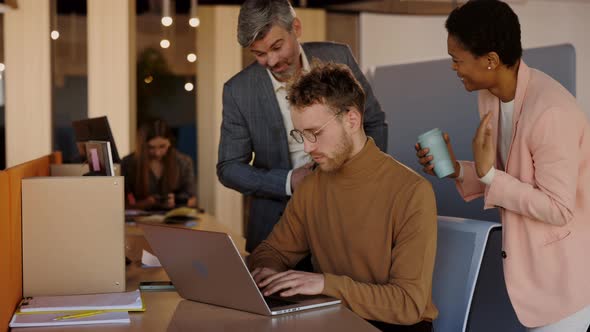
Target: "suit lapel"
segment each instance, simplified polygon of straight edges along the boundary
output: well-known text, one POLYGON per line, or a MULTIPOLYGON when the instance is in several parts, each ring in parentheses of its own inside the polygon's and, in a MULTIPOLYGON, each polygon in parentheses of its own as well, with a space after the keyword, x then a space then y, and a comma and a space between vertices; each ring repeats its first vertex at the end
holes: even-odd
POLYGON ((281 112, 271 80, 266 69, 260 65, 256 65, 254 85, 253 89, 258 90, 259 102, 262 108, 261 112, 267 117, 270 128, 264 128, 264 130, 270 130, 273 138, 273 144, 277 144, 280 146, 281 160, 288 160, 288 164, 291 165, 289 153, 287 135, 281 112))
POLYGON ((508 170, 509 162, 511 158, 511 154, 516 133, 518 128, 518 124, 520 117, 522 113, 522 107, 524 99, 528 85, 530 77, 530 68, 526 65, 522 59, 520 61, 517 77, 517 84, 514 103, 514 110, 512 122, 512 130, 511 141, 509 149, 508 156, 506 162, 506 170, 508 170))
POLYGON ((504 168, 500 161, 499 154, 498 144, 499 144, 498 140, 500 128, 499 122, 500 118, 499 114, 500 110, 500 105, 499 98, 492 95, 491 103, 488 106, 488 110, 492 112, 491 122, 493 125, 494 130, 492 130, 493 142, 495 142, 495 147, 497 152, 496 157, 496 168, 503 170, 504 168))
POLYGON ((312 59, 313 61, 314 56, 316 57, 318 56, 314 55, 312 50, 305 43, 301 44, 301 45, 304 51, 306 57, 311 67, 312 63, 312 59))

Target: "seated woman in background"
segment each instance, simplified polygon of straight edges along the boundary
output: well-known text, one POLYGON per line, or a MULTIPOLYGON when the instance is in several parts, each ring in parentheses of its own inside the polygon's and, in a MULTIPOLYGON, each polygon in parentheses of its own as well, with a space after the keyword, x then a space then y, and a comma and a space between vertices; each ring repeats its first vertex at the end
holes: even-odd
POLYGON ((144 124, 139 128, 136 143, 136 151, 124 158, 121 162, 121 171, 125 179, 126 208, 139 209, 166 209, 173 208, 177 205, 185 205, 191 207, 197 207, 197 200, 195 194, 195 184, 193 164, 191 158, 175 149, 172 145, 173 140, 170 128, 161 119, 144 124))

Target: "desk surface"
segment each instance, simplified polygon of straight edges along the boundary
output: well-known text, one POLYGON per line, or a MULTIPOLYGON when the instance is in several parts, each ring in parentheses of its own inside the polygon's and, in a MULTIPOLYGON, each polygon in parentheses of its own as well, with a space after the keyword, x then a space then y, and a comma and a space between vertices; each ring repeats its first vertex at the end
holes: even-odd
MULTIPOLYGON (((374 327, 348 309, 340 305, 270 317, 235 310, 182 299, 177 292, 141 292, 147 309, 144 313, 130 313, 131 324, 114 324, 79 326, 69 326, 34 328, 16 328, 12 331, 117 331, 274 331, 378 331, 374 327)), ((133 262, 126 268, 127 278, 127 290, 137 290, 140 281, 149 281, 170 280, 162 268, 142 268, 140 263, 142 250, 146 249, 150 250, 139 228, 135 226, 127 225, 126 230, 126 254, 133 262)), ((205 230, 227 232, 227 228, 217 222, 211 217, 203 216, 194 228, 205 230)), ((241 251, 244 247, 244 238, 237 236, 232 237, 241 251)))
MULTIPOLYGON (((216 221, 214 217, 204 213, 198 214, 198 219, 195 226, 189 228, 207 231, 223 232, 229 234, 240 252, 244 255, 246 254, 245 247, 245 238, 239 234, 235 234, 229 227, 216 221)), ((141 261, 142 249, 146 249, 153 253, 153 252, 147 243, 140 228, 132 223, 128 223, 126 227, 126 255, 133 261, 141 261)), ((175 225, 168 225, 174 227, 185 227, 181 224, 177 224, 175 225)), ((163 221, 163 215, 161 219, 163 221)))

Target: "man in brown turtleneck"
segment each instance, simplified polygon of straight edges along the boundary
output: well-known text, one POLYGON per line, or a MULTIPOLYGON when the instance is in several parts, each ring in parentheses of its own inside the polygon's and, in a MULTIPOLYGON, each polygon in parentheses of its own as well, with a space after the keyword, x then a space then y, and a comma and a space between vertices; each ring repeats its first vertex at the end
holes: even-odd
POLYGON ((291 134, 296 141, 304 143, 305 152, 310 154, 319 168, 306 177, 288 204, 282 217, 269 236, 249 257, 249 266, 255 280, 266 296, 277 292, 280 296, 324 294, 341 299, 344 305, 379 328, 389 331, 432 331, 432 323, 438 313, 432 301, 432 278, 436 249, 437 227, 435 197, 429 182, 388 155, 379 150, 372 138, 366 136, 362 125, 365 94, 347 66, 335 64, 320 64, 299 78, 289 89, 288 99, 291 104, 294 129, 291 134), (299 260, 311 252, 314 273, 291 270, 299 260))

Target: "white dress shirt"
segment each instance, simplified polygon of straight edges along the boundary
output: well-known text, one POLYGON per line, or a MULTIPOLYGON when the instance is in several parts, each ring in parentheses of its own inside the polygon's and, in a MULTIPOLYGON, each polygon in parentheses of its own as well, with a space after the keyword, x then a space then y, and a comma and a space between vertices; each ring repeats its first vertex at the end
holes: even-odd
MULTIPOLYGON (((291 162, 293 169, 300 167, 312 161, 311 160, 310 156, 304 152, 304 143, 297 143, 290 135, 291 130, 295 128, 292 123, 290 106, 287 99, 287 86, 286 82, 280 82, 274 77, 269 69, 267 69, 268 74, 269 74, 278 103, 282 115, 288 141, 288 145, 291 162)), ((309 63, 302 47, 300 45, 300 53, 302 64, 302 68, 303 72, 307 72, 311 69, 309 63)), ((291 181, 292 170, 290 170, 287 176, 285 187, 286 195, 292 196, 291 181)))

